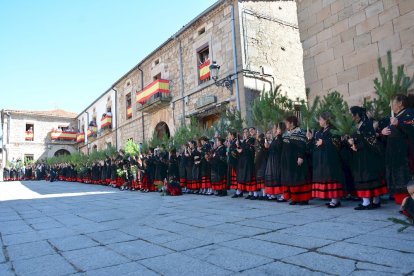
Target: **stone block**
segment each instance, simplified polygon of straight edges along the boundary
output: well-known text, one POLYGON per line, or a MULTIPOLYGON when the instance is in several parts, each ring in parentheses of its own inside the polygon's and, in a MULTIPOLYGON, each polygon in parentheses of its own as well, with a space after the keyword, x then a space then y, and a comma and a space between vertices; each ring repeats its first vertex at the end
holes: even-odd
POLYGON ((333 75, 323 79, 322 82, 322 86, 324 90, 328 90, 338 85, 337 75, 333 75))
POLYGON ((339 72, 337 75, 337 81, 339 85, 345 84, 349 83, 358 79, 358 69, 359 68, 356 67, 352 68, 342 72, 339 72))
POLYGON ((54 254, 55 252, 52 247, 51 247, 47 241, 35 241, 37 242, 33 242, 21 244, 17 244, 8 246, 7 251, 8 249, 9 257, 13 260, 19 260, 28 259, 40 256, 54 254))
POLYGON ((331 16, 331 12, 330 5, 327 6, 322 9, 316 14, 317 20, 319 22, 324 20, 331 16))
POLYGON ((341 40, 340 35, 337 35, 327 40, 326 43, 328 48, 332 48, 340 44, 341 42, 341 40))
POLYGON ((331 13, 334 14, 338 13, 339 12, 345 8, 344 0, 338 0, 331 3, 331 13))
POLYGON ((331 48, 315 56, 315 65, 317 66, 328 62, 333 60, 334 58, 334 53, 333 48, 331 48))
POLYGON ((414 23, 414 11, 409 12, 393 20, 394 27, 394 31, 397 32, 399 32, 405 29, 407 29, 413 27, 414 23))
POLYGON ((319 66, 317 66, 318 77, 321 79, 325 78, 343 70, 344 67, 342 59, 337 59, 319 66))
POLYGON ((327 273, 331 273, 337 275, 347 275, 355 270, 355 265, 353 260, 349 260, 332 256, 319 254, 315 252, 308 252, 300 255, 289 257, 284 259, 282 261, 309 268, 314 271, 319 271, 327 273))
POLYGON ((399 3, 399 10, 401 15, 403 15, 410 12, 414 10, 414 1, 410 0, 400 0, 399 3))
POLYGON ((183 254, 199 259, 204 262, 211 263, 223 268, 229 270, 237 272, 273 262, 272 258, 265 257, 259 256, 255 254, 247 253, 236 249, 224 247, 217 245, 212 245, 203 247, 182 252, 183 254), (227 256, 224 259, 223 256, 227 256))
POLYGON ((338 20, 340 21, 344 19, 348 18, 354 13, 352 9, 352 6, 347 6, 349 7, 346 7, 338 12, 338 20))
POLYGON ((344 61, 344 68, 347 69, 351 68, 364 63, 367 61, 371 60, 378 57, 378 46, 375 42, 375 44, 371 44, 365 47, 360 49, 356 49, 354 53, 347 55, 343 57, 344 61))
POLYGON ((334 56, 336 60, 344 55, 345 55, 353 52, 354 50, 355 49, 353 40, 349 40, 347 41, 342 43, 334 47, 334 56))
POLYGON ((348 41, 349 40, 353 40, 353 39, 356 35, 356 27, 354 26, 355 27, 351 27, 345 31, 344 30, 341 34, 340 32, 341 41, 344 42, 348 41))
POLYGON ((316 272, 306 268, 294 265, 281 262, 276 262, 269 264, 248 270, 246 270, 241 273, 240 274, 244 276, 249 275, 253 276, 260 275, 302 275, 317 276, 321 276, 325 275, 325 274, 318 272, 316 272))
POLYGON ((356 25, 356 34, 359 35, 363 34, 379 26, 379 23, 378 14, 367 19, 356 25))
POLYGON ((59 255, 55 253, 54 255, 50 255, 39 257, 34 258, 26 260, 18 260, 13 262, 13 266, 16 274, 19 275, 69 275, 78 272, 74 269, 72 265, 59 255))
POLYGON ((403 48, 413 48, 414 42, 414 26, 411 28, 407 29, 400 32, 400 36, 401 44, 403 48))
POLYGON ((339 15, 336 14, 332 15, 326 19, 324 21, 324 27, 327 28, 331 27, 332 26, 336 23, 338 22, 338 16, 339 15))
POLYGON ((379 15, 379 19, 380 25, 382 25, 388 22, 393 20, 393 19, 398 17, 400 15, 399 11, 398 6, 393 6, 385 10, 381 13, 379 15))
MULTIPOLYGON (((219 264, 212 264, 198 259, 193 256, 188 256, 181 253, 175 253, 164 256, 161 256, 153 258, 140 261, 140 263, 147 267, 151 267, 153 270, 162 275, 220 275, 228 275, 232 272, 226 269, 216 266, 219 264)), ((225 261, 226 257, 221 260, 225 261)))
POLYGON ((379 14, 384 11, 383 2, 381 1, 376 1, 376 2, 369 6, 365 9, 367 19, 373 16, 375 16, 379 14))
POLYGON ((393 25, 391 21, 390 21, 380 26, 379 27, 372 30, 371 32, 372 42, 377 42, 383 39, 392 35, 393 35, 394 31, 393 29, 393 25))
POLYGON ((354 38, 354 45, 355 49, 359 49, 368 46, 370 43, 371 45, 371 34, 369 33, 365 33, 360 35, 359 35, 354 38))
POLYGON ((274 232, 256 236, 255 239, 265 240, 271 242, 278 244, 282 244, 289 245, 297 247, 309 249, 313 249, 325 246, 334 242, 334 241, 329 240, 321 238, 315 238, 309 239, 308 237, 288 234, 284 234, 279 232, 274 232))
POLYGON ((332 31, 334 36, 341 33, 346 30, 348 29, 349 25, 349 19, 347 18, 338 22, 332 27, 332 31))
POLYGON ((332 37, 332 29, 330 28, 326 28, 328 29, 325 29, 317 34, 317 38, 318 42, 320 42, 328 39, 332 37))
POLYGON ((108 245, 108 247, 117 252, 127 257, 132 260, 137 260, 155 257, 161 255, 165 255, 173 252, 172 250, 141 240, 132 241, 112 244, 108 245))
POLYGON ((91 239, 83 235, 76 235, 78 236, 73 236, 58 238, 50 239, 50 241, 55 247, 61 251, 65 251, 84 248, 93 247, 98 245, 98 243, 97 243, 91 239))
POLYGON ((361 79, 365 78, 377 72, 378 71, 377 60, 378 59, 373 59, 371 60, 366 62, 362 64, 358 65, 358 78, 361 79))
POLYGON ((401 49, 401 44, 400 37, 398 33, 395 33, 395 34, 384 38, 380 41, 378 43, 379 51, 379 55, 382 56, 386 54, 389 50, 393 52, 397 51, 397 50, 401 49))

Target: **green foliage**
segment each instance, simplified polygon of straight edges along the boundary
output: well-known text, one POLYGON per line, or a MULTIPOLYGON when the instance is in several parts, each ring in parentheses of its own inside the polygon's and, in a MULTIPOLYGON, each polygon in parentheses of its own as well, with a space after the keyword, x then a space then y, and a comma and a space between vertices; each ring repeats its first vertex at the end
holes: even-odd
MULTIPOLYGON (((385 102, 388 106, 388 111, 390 107, 389 105, 397 94, 407 94, 409 87, 413 84, 414 80, 414 75, 411 77, 406 76, 404 70, 404 65, 397 66, 397 74, 394 75, 392 63, 392 58, 391 51, 387 51, 387 67, 383 66, 381 58, 378 58, 378 66, 380 75, 380 79, 375 78, 374 82, 374 86, 378 96, 378 101, 380 101, 379 108, 385 108, 385 102)), ((384 110, 381 110, 381 113, 388 113, 384 110)))
POLYGON ((367 111, 368 116, 373 119, 378 121, 383 118, 390 115, 388 115, 389 109, 389 102, 380 97, 378 98, 374 98, 373 100, 369 100, 365 98, 364 99, 363 106, 367 111))
MULTIPOLYGON (((310 105, 304 101, 301 101, 301 108, 300 106, 301 114, 301 126, 306 128, 307 132, 310 129, 314 129, 318 128, 317 117, 317 112, 316 112, 319 106, 320 101, 320 97, 316 96, 313 101, 311 105, 310 105)), ((306 91, 306 95, 308 96, 310 92, 308 88, 306 91)))
POLYGON ((348 105, 347 104, 344 100, 342 95, 337 91, 331 91, 321 99, 318 107, 316 113, 318 118, 322 113, 326 112, 330 112, 333 113, 333 110, 341 111, 344 113, 349 113, 348 105))
POLYGON ((357 129, 356 123, 354 121, 351 114, 348 110, 348 104, 344 101, 344 106, 340 106, 338 105, 334 106, 331 110, 331 112, 334 118, 332 121, 334 128, 331 132, 335 135, 342 136, 349 136, 355 133, 356 133, 357 129), (343 112, 345 108, 346 112, 343 112))
POLYGON ((140 154, 140 149, 139 145, 132 140, 128 140, 124 148, 125 152, 127 156, 136 156, 140 154))
POLYGON ((259 97, 255 99, 253 103, 252 110, 253 121, 256 126, 264 132, 271 129, 272 125, 279 122, 283 121, 287 116, 293 114, 294 109, 294 105, 293 101, 286 96, 281 94, 281 85, 279 85, 272 91, 267 92, 263 91, 259 97))

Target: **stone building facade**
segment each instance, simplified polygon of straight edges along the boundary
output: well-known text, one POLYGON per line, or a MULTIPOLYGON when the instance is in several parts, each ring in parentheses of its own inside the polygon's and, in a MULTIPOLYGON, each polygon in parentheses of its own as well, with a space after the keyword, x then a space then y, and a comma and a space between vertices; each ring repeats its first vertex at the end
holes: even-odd
MULTIPOLYGON (((59 136, 52 136, 52 131, 60 129, 75 129, 76 125, 75 117, 76 113, 67 112, 62 110, 42 111, 6 110, 1 110, 1 123, 3 139, 2 161, 3 159, 2 169, 6 166, 6 161, 31 159, 35 161, 41 159, 48 158, 59 154, 70 153, 77 151, 76 142, 76 130, 72 135, 75 139, 68 140, 59 138, 59 136)), ((57 135, 61 135, 61 131, 53 131, 57 135)))
POLYGON ((407 74, 412 76, 414 72, 414 1, 410 0, 297 0, 300 37, 302 42, 304 55, 303 61, 306 86, 310 88, 310 96, 323 95, 332 90, 338 90, 350 104, 361 104, 365 97, 372 98, 375 92, 373 81, 378 75, 377 57, 385 58, 387 50, 391 50, 394 65, 405 65, 407 74))
MULTIPOLYGON (((108 91, 116 91, 116 107, 112 110, 118 123, 113 126, 111 134, 113 144, 119 149, 130 139, 139 142, 150 139, 155 133, 161 135, 165 133, 172 135, 181 124, 189 122, 191 118, 196 118, 200 124, 209 127, 214 123, 227 105, 237 106, 249 123, 252 100, 264 90, 272 89, 278 84, 282 84, 282 91, 293 99, 305 97, 305 89, 302 62, 302 51, 298 27, 296 5, 295 1, 250 1, 220 0, 199 15, 141 61, 112 85, 108 91), (208 68, 214 62, 220 66, 217 79, 213 79, 214 72, 208 68)), ((95 142, 100 150, 104 147, 103 138, 97 137, 95 142)), ((95 101, 105 102, 106 93, 95 101)), ((90 149, 92 145, 85 143, 80 147, 90 149)), ((86 118, 82 112, 77 118, 86 118)))
POLYGON ((85 154, 89 154, 90 151, 106 149, 107 147, 116 145, 116 136, 114 130, 116 130, 117 124, 117 118, 116 105, 117 101, 116 96, 116 90, 110 89, 105 92, 79 114, 76 117, 76 124, 79 135, 83 138, 78 140, 78 144, 79 150, 85 154))

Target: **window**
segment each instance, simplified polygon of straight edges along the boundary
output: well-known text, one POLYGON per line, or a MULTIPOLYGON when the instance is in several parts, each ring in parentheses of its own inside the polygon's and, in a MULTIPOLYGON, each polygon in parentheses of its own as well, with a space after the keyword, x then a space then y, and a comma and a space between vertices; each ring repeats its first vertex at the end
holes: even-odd
POLYGON ((26 124, 25 131, 25 140, 28 141, 33 141, 34 139, 34 125, 32 124, 26 124))
POLYGON ((97 145, 94 145, 92 149, 94 153, 95 152, 99 149, 98 148, 97 145))
POLYGON ((157 59, 154 61, 154 66, 159 65, 160 61, 161 60, 157 59))
POLYGON ((197 70, 199 77, 199 84, 201 84, 210 80, 210 68, 209 51, 209 47, 208 45, 204 47, 197 51, 198 66, 198 70, 197 70))
POLYGON ((132 108, 131 93, 128 93, 126 96, 126 111, 127 119, 133 118, 132 117, 132 108))
POLYGON ((129 141, 133 142, 133 138, 129 138, 128 137, 127 142, 129 141))
POLYGON ((158 74, 153 77, 154 82, 156 80, 162 79, 161 78, 161 73, 158 74))
POLYGON ((205 33, 205 27, 202 27, 202 28, 198 30, 198 34, 199 36, 205 33))
POLYGON ((207 46, 198 51, 197 55, 198 57, 199 65, 203 64, 203 63, 209 59, 209 47, 207 46))

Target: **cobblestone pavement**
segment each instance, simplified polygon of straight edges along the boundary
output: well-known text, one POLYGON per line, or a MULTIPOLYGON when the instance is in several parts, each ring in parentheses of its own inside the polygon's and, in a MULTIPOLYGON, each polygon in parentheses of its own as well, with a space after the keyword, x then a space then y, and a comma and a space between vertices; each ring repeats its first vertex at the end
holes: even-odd
POLYGON ((400 217, 397 206, 393 203, 385 204, 380 210, 364 211, 353 211, 355 202, 344 202, 345 207, 326 210, 323 201, 314 201, 308 206, 291 206, 279 203, 192 195, 162 197, 157 193, 123 192, 109 187, 63 182, 29 182, 0 182, 0 275, 156 275, 324 275, 328 274, 347 275, 389 275, 414 274, 414 230, 411 226, 400 234, 397 230, 402 226, 387 220, 391 217, 400 217))

